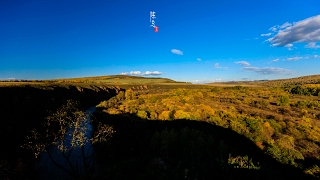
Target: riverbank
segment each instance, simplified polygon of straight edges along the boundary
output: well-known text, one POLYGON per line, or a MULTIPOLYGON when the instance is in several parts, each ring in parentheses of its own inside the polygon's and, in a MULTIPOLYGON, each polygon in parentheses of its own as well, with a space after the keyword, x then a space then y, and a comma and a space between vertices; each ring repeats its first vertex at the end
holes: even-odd
POLYGON ((0 150, 0 179, 6 178, 15 179, 24 178, 28 176, 32 177, 34 174, 34 160, 31 153, 21 148, 21 146, 25 141, 27 134, 27 132, 34 128, 41 127, 43 119, 63 104, 69 99, 79 101, 83 110, 102 101, 110 98, 116 95, 121 89, 116 87, 96 86, 89 88, 85 88, 71 85, 67 87, 53 86, 37 87, 39 86, 16 86, 0 87, 0 97, 1 101, 0 105, 1 121, 2 124, 0 128, 0 140, 4 146, 0 150))

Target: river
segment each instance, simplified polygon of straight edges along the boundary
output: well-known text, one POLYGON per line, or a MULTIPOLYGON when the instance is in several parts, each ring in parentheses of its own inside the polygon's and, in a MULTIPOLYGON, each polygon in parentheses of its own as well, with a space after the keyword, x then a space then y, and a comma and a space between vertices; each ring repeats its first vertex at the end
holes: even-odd
MULTIPOLYGON (((83 154, 85 154, 86 160, 93 156, 93 149, 90 142, 87 142, 84 146, 83 153, 80 147, 76 148, 71 151, 72 152, 68 151, 64 154, 67 155, 70 153, 69 163, 62 153, 56 146, 49 149, 52 159, 55 159, 56 164, 51 160, 47 152, 43 152, 40 156, 38 166, 40 174, 39 179, 44 179, 48 180, 55 179, 71 179, 72 177, 66 172, 57 166, 57 164, 61 165, 64 168, 72 172, 72 168, 77 172, 79 172, 79 175, 84 175, 85 169, 83 159, 83 154)), ((90 122, 91 115, 96 109, 94 106, 87 109, 86 113, 90 114, 85 121, 86 129, 85 136, 90 140, 92 133, 92 125, 90 122)), ((71 144, 71 136, 65 136, 66 144, 71 144)), ((73 132, 75 128, 68 128, 68 134, 73 132)), ((92 162, 89 166, 93 166, 92 162)))

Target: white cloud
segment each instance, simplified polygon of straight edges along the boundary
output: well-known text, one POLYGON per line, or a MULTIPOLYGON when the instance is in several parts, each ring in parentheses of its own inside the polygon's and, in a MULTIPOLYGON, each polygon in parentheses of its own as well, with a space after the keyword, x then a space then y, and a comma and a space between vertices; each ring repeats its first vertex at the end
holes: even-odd
POLYGON ((192 83, 197 84, 212 83, 216 82, 220 82, 223 80, 219 78, 216 79, 212 80, 192 80, 192 83))
POLYGON ((17 80, 19 79, 15 78, 11 77, 13 78, 0 78, 0 80, 10 81, 11 80, 17 80))
POLYGON ((214 68, 221 68, 225 70, 229 68, 227 67, 223 67, 218 64, 220 63, 215 63, 214 66, 214 68))
MULTIPOLYGON (((250 72, 255 72, 259 74, 269 75, 274 74, 291 74, 294 72, 292 71, 287 69, 271 67, 266 67, 262 68, 256 67, 252 67, 248 62, 244 61, 235 62, 235 63, 245 67, 241 68, 241 70, 247 71, 250 72)), ((272 62, 276 62, 280 59, 274 59, 276 60, 272 60, 272 62)))
POLYGON ((316 58, 320 56, 317 55, 313 55, 312 58, 316 58))
POLYGON ((316 42, 312 42, 308 43, 305 47, 305 48, 309 48, 316 49, 320 48, 320 45, 316 45, 316 42))
POLYGON ((198 61, 201 61, 201 58, 197 58, 198 61))
POLYGON ((279 26, 277 25, 275 26, 274 26, 268 29, 271 31, 276 32, 279 26))
POLYGON ((214 66, 214 68, 221 68, 223 67, 219 66, 219 63, 215 63, 214 66))
POLYGON ((157 75, 161 75, 162 73, 163 72, 155 71, 147 71, 144 73, 143 73, 140 71, 132 71, 130 72, 123 72, 119 74, 122 75, 133 75, 142 76, 157 75))
POLYGON ((192 83, 197 84, 211 83, 215 81, 211 80, 192 80, 192 83))
POLYGON ((288 22, 284 23, 284 24, 280 26, 280 29, 282 29, 292 26, 292 24, 288 22))
POLYGON ((204 80, 192 80, 193 83, 203 83, 207 81, 204 80))
POLYGON ((175 54, 182 55, 183 55, 183 52, 177 49, 172 49, 171 52, 175 54))
POLYGON ((284 46, 289 50, 292 50, 293 44, 288 44, 284 46))
POLYGON ((265 34, 261 34, 261 36, 271 36, 272 34, 273 33, 269 33, 265 34))
POLYGON ((260 38, 257 37, 253 39, 257 40, 260 38))
POLYGON ((147 71, 143 74, 147 76, 150 75, 161 75, 162 73, 158 71, 152 71, 154 72, 148 71, 147 71))
POLYGON ((141 71, 132 71, 128 74, 133 75, 141 75, 142 74, 141 71))
POLYGON ((296 61, 302 59, 302 57, 294 57, 290 58, 287 58, 287 61, 296 61))
POLYGON ((240 64, 242 66, 250 66, 250 64, 248 62, 244 61, 238 61, 240 62, 235 62, 236 64, 240 64))
POLYGON ((307 42, 307 43, 320 41, 320 15, 318 15, 293 23, 292 27, 288 25, 291 23, 286 23, 281 26, 285 28, 284 29, 280 29, 276 35, 266 40, 270 42, 271 46, 282 47, 286 46, 287 44, 291 44, 300 42, 307 42))
POLYGON ((255 72, 259 74, 269 75, 274 74, 291 74, 294 72, 292 71, 287 69, 271 67, 260 68, 256 67, 245 67, 243 68, 242 69, 242 70, 250 72, 255 72))

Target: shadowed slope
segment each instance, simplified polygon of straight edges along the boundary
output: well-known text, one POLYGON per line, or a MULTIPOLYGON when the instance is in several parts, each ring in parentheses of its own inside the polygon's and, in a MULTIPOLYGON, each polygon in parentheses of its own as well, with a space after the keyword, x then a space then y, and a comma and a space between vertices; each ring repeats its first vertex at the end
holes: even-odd
POLYGON ((284 165, 264 154, 254 143, 243 136, 231 130, 217 126, 204 122, 188 120, 176 120, 168 121, 148 120, 148 121, 133 117, 127 114, 115 115, 110 115, 98 111, 94 114, 96 123, 99 121, 113 126, 116 132, 108 144, 102 144, 96 148, 101 165, 99 178, 116 179, 192 179, 237 179, 241 178, 248 179, 314 179, 299 170, 288 165, 284 165))

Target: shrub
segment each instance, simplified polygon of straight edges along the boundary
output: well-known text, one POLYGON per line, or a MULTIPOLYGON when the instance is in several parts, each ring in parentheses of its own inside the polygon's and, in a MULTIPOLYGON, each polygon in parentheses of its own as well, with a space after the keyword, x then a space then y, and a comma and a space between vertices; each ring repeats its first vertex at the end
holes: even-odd
POLYGON ((161 120, 170 120, 170 113, 172 112, 168 111, 163 111, 159 116, 158 118, 161 120))
POLYGON ((302 109, 301 112, 303 116, 309 115, 308 114, 308 110, 304 109, 302 109))
POLYGON ((283 122, 277 122, 274 120, 268 120, 268 121, 273 129, 274 129, 274 133, 277 134, 282 133, 283 126, 282 128, 283 125, 285 128, 285 123, 283 122))
POLYGON ((274 130, 272 126, 271 126, 269 122, 265 122, 263 125, 263 132, 264 136, 268 139, 272 139, 271 138, 274 133, 274 130))
POLYGON ((220 90, 218 88, 214 87, 210 89, 210 92, 219 92, 220 90))
POLYGON ((116 114, 120 114, 123 113, 119 110, 115 108, 109 108, 105 111, 109 114, 113 114, 114 115, 116 114))
POLYGON ((313 107, 313 108, 317 108, 320 107, 320 105, 319 101, 312 101, 311 103, 313 107))
POLYGON ((234 158, 229 155, 228 164, 233 166, 235 168, 239 168, 254 169, 259 170, 260 168, 260 166, 259 165, 255 165, 252 160, 251 158, 250 160, 248 156, 242 156, 244 157, 238 156, 234 158))
POLYGON ((158 115, 155 111, 151 111, 150 114, 150 119, 153 120, 157 120, 158 119, 158 115))
POLYGON ((280 108, 279 109, 278 107, 277 112, 284 115, 285 114, 291 114, 291 112, 292 112, 290 108, 282 107, 280 108))
POLYGON ((270 103, 266 100, 261 100, 263 101, 260 101, 261 106, 263 109, 268 108, 269 104, 270 103))
POLYGON ((174 119, 190 119, 191 116, 190 115, 188 112, 184 112, 183 110, 179 110, 175 112, 174 115, 174 119))
POLYGON ((280 95, 277 100, 277 104, 280 106, 288 106, 290 104, 290 100, 288 95, 280 95))
POLYGON ((99 103, 96 107, 100 107, 107 108, 108 104, 108 102, 107 101, 103 101, 99 103))
POLYGON ((318 178, 320 173, 320 169, 317 165, 313 165, 313 166, 308 168, 304 171, 307 175, 308 174, 315 176, 318 176, 318 178))
POLYGON ((306 107, 306 102, 304 101, 299 101, 294 104, 298 107, 306 107))
POLYGON ((291 93, 294 94, 300 94, 301 95, 306 94, 306 89, 304 89, 304 88, 300 86, 295 86, 297 87, 292 88, 291 93))
POLYGON ((148 117, 148 115, 146 111, 138 111, 137 114, 137 116, 143 119, 147 119, 148 117))

